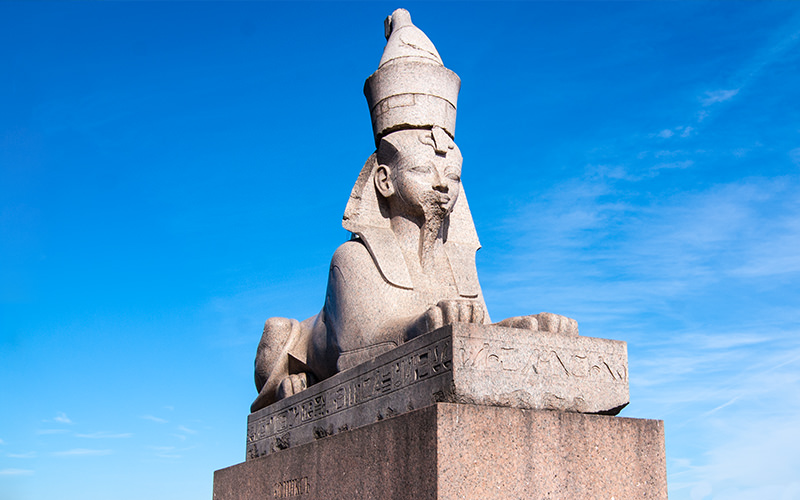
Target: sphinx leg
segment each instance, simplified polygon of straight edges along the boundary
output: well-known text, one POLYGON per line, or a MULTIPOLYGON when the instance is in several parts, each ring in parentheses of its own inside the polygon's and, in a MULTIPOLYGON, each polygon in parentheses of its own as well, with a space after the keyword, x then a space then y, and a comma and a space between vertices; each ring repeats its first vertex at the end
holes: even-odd
POLYGON ((289 351, 301 335, 301 327, 299 321, 292 319, 275 317, 267 320, 258 347, 255 360, 255 382, 259 395, 251 406, 251 412, 262 408, 278 400, 277 390, 283 380, 289 376, 289 351))

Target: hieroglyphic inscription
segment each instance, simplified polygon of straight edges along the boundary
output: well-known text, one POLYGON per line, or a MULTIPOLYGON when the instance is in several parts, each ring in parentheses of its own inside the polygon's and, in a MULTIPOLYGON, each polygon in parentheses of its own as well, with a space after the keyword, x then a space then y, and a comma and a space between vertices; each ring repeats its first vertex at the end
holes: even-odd
POLYGON ((419 381, 448 372, 452 366, 452 343, 450 338, 444 338, 420 348, 405 356, 374 368, 363 374, 347 379, 324 391, 290 406, 264 416, 248 426, 248 443, 253 443, 286 432, 299 425, 306 424, 370 400, 412 385, 419 381))
POLYGON ((514 372, 527 378, 570 378, 589 379, 611 383, 619 382, 626 383, 628 378, 626 359, 613 354, 609 354, 588 349, 581 349, 573 345, 566 347, 554 345, 510 346, 505 343, 479 338, 463 338, 458 349, 457 361, 460 366, 485 371, 497 371, 514 372))
POLYGON ((310 492, 310 484, 307 476, 300 478, 292 479, 284 481, 279 481, 274 484, 273 489, 274 498, 285 498, 307 494, 310 492))

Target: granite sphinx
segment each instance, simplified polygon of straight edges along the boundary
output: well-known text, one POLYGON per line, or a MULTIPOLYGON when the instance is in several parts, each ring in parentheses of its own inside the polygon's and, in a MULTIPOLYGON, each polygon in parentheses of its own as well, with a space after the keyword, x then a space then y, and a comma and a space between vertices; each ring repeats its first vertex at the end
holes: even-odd
MULTIPOLYGON (((346 206, 342 224, 353 236, 336 250, 331 261, 324 306, 318 314, 303 321, 279 317, 267 319, 255 359, 255 382, 259 393, 250 410, 254 412, 347 369, 353 368, 428 332, 457 323, 492 325, 482 294, 475 265, 475 254, 480 246, 461 179, 462 155, 454 140, 460 78, 445 66, 434 45, 412 22, 408 11, 399 8, 385 20, 387 44, 377 70, 366 80, 364 92, 368 102, 376 148, 362 168, 346 206)), ((495 325, 520 329, 518 335, 531 335, 538 331, 577 337, 577 321, 552 313, 507 318, 495 325)))

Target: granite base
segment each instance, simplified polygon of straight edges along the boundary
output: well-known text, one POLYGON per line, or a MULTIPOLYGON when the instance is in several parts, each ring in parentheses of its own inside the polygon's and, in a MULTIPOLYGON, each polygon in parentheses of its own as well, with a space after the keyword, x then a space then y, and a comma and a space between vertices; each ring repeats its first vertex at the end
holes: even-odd
POLYGON ((214 500, 262 500, 267 498, 348 499, 378 498, 399 499, 667 499, 667 490, 663 422, 659 421, 553 411, 447 403, 436 404, 359 428, 280 451, 214 472, 214 500))

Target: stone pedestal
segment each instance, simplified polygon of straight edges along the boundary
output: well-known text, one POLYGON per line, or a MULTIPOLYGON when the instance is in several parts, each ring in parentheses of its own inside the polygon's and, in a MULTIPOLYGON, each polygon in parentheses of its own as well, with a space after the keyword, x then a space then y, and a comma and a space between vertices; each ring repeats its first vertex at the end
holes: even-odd
POLYGON ((453 324, 422 336, 364 363, 249 415, 246 462, 215 472, 214 500, 263 500, 267 498, 348 499, 376 498, 385 499, 667 499, 663 424, 659 421, 612 417, 628 402, 627 352, 625 342, 587 337, 559 335, 487 325, 453 324))
POLYGON ((662 421, 634 419, 566 412, 451 403, 435 403, 429 406, 358 428, 271 453, 216 472, 214 479, 214 500, 263 500, 268 498, 347 499, 599 499, 667 499, 667 489, 663 425, 662 421))
POLYGON ((419 337, 356 367, 337 374, 301 392, 250 414, 248 420, 247 459, 251 460, 274 452, 354 429, 440 402, 606 414, 617 414, 629 401, 626 343, 619 341, 581 336, 569 336, 496 326, 456 323, 419 337))

